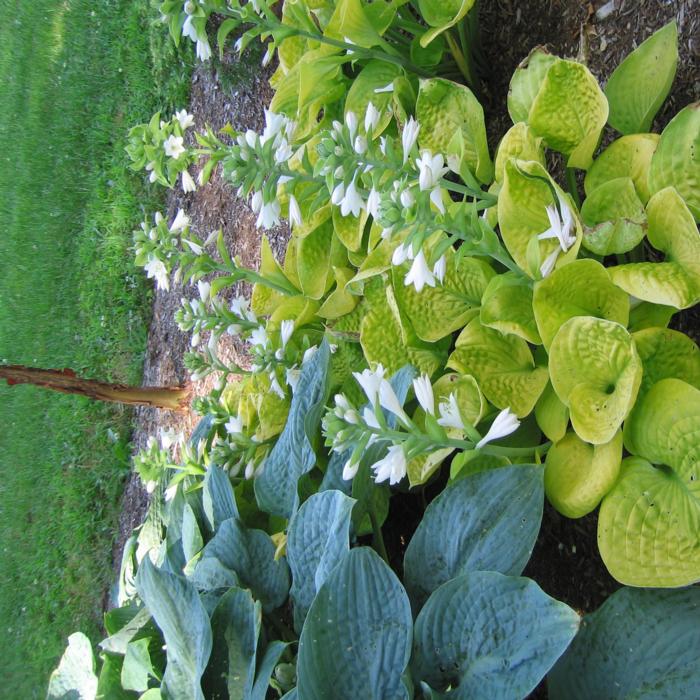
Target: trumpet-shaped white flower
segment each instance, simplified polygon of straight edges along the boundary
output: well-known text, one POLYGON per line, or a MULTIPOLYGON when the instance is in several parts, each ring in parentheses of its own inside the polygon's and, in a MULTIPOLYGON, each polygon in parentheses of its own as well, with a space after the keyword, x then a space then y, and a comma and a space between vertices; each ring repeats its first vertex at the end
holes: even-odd
POLYGON ((345 195, 345 187, 343 183, 341 183, 336 186, 331 194, 331 203, 337 206, 341 204, 344 199, 345 195))
POLYGON ((408 208, 412 207, 415 202, 415 198, 410 190, 411 189, 404 189, 400 195, 400 201, 403 207, 408 208))
POLYGON ((263 348, 266 348, 269 342, 269 338, 266 330, 264 326, 260 326, 257 328, 252 330, 248 339, 249 344, 252 346, 259 346, 263 348))
POLYGON ((191 176, 188 170, 183 170, 181 174, 181 178, 182 188, 184 193, 188 193, 196 191, 196 185, 194 180, 191 176))
POLYGON ((390 383, 385 378, 380 382, 379 391, 379 401, 381 406, 395 415, 406 425, 410 425, 410 420, 401 405, 390 383))
POLYGON ((211 291, 211 284, 202 280, 198 280, 197 285, 201 301, 206 303, 210 297, 211 291))
POLYGON ((429 376, 425 373, 413 380, 414 392, 419 403, 425 412, 434 415, 435 413, 435 404, 433 391, 429 376))
POLYGON ((430 200, 435 206, 442 215, 446 211, 443 199, 443 190, 439 186, 435 186, 430 193, 430 200))
POLYGON ((189 217, 185 213, 183 209, 179 209, 174 220, 170 226, 168 230, 172 233, 176 233, 184 231, 188 226, 189 228, 191 222, 189 217))
POLYGON ((296 226, 300 226, 303 224, 301 211, 297 200, 294 195, 289 195, 289 219, 292 225, 296 226))
POLYGON ((506 408, 498 414, 487 433, 475 446, 478 449, 489 442, 502 438, 514 432, 519 427, 520 423, 516 415, 512 412, 510 408, 506 408))
POLYGON ((410 269, 404 279, 405 286, 413 284, 417 292, 421 292, 425 285, 436 287, 436 279, 428 266, 422 248, 416 256, 410 269))
POLYGON ((173 134, 166 139, 163 145, 166 156, 176 159, 185 152, 184 142, 184 138, 173 134))
POLYGON ((356 188, 353 180, 346 189, 344 197, 340 203, 341 215, 346 216, 351 213, 353 217, 358 217, 365 206, 365 203, 356 188))
POLYGON ((374 91, 375 94, 388 93, 393 92, 394 90, 394 83, 393 81, 382 87, 378 88, 377 87, 374 91))
POLYGON ((366 206, 368 213, 376 220, 379 216, 379 209, 381 202, 381 198, 379 194, 373 186, 369 194, 367 199, 366 206))
POLYGON ((451 393, 446 400, 439 403, 439 417, 437 421, 440 426, 447 428, 452 428, 464 431, 465 427, 457 402, 455 394, 451 393))
POLYGON ((244 477, 246 480, 250 480, 254 478, 255 474, 255 462, 251 459, 246 465, 244 473, 244 477))
POLYGON ((270 375, 270 388, 279 398, 284 399, 285 395, 284 389, 280 385, 275 373, 273 371, 270 375))
POLYGON ((549 228, 536 236, 540 240, 555 238, 559 240, 558 241, 562 251, 565 252, 576 242, 575 230, 572 236, 572 229, 574 229, 574 221, 572 213, 566 201, 558 194, 558 201, 561 217, 555 205, 546 206, 546 211, 550 224, 549 228))
POLYGON ((167 269, 164 263, 159 259, 154 256, 150 256, 144 268, 148 278, 154 278, 156 282, 158 289, 165 290, 169 290, 169 278, 167 269))
POLYGON ((357 132, 358 122, 357 115, 353 111, 349 111, 345 116, 345 122, 348 128, 350 135, 351 142, 353 140, 357 132))
POLYGON ((348 481, 354 478, 358 471, 360 463, 350 458, 345 464, 343 468, 342 475, 343 480, 348 481))
POLYGON ((194 125, 194 119, 193 115, 189 114, 186 109, 182 109, 182 110, 175 112, 174 117, 179 121, 180 127, 184 130, 194 125))
POLYGON ((237 296, 230 302, 230 311, 240 318, 244 318, 254 322, 257 320, 255 315, 250 308, 250 302, 245 297, 237 296))
POLYGON ((294 320, 283 320, 280 327, 281 347, 285 348, 294 331, 294 320))
POLYGON ((212 55, 211 47, 207 38, 205 37, 203 38, 199 37, 196 42, 196 53, 197 57, 200 61, 204 62, 210 59, 212 55))
POLYGON ((556 248, 553 252, 548 255, 540 267, 540 272, 543 278, 548 276, 554 269, 556 262, 561 251, 561 248, 556 248))
POLYGON ((403 164, 405 164, 408 160, 410 153, 414 146, 417 140, 420 127, 419 123, 411 116, 404 127, 402 134, 403 164))
POLYGON ((446 271, 446 256, 443 254, 436 262, 433 267, 433 273, 438 280, 443 284, 446 271))
POLYGON ((188 239, 183 238, 182 241, 195 255, 202 255, 204 249, 200 245, 188 239))
POLYGON ((392 256, 392 265, 397 266, 401 265, 407 260, 411 260, 414 258, 411 242, 405 242, 396 248, 392 256))
POLYGON ((389 480, 390 485, 394 485, 400 482, 407 472, 407 461, 402 446, 398 445, 391 445, 385 457, 373 465, 372 468, 375 473, 375 482, 380 483, 389 480))
POLYGON ((291 387, 292 391, 296 391, 301 375, 301 370, 295 367, 286 369, 286 377, 285 375, 286 383, 291 387))
POLYGON ((421 191, 431 190, 438 185, 442 177, 448 170, 444 163, 444 157, 440 154, 433 155, 428 149, 421 152, 421 157, 415 161, 417 167, 419 171, 419 187, 421 191))
POLYGON ((366 151, 368 146, 366 137, 358 133, 354 140, 353 149, 358 155, 362 155, 366 151))
POLYGON ((225 424, 225 428, 228 434, 234 435, 238 435, 243 433, 243 424, 242 419, 238 416, 231 416, 227 423, 225 424))
POLYGON ((262 227, 268 229, 278 224, 279 225, 281 208, 278 200, 274 200, 263 204, 261 208, 256 221, 256 225, 258 228, 262 227))
POLYGON ((193 19, 189 13, 183 24, 182 31, 182 35, 188 37, 191 41, 195 42, 198 40, 198 36, 195 26, 194 28, 193 19))
POLYGON ((380 113, 375 107, 371 101, 368 104, 365 116, 364 123, 365 132, 369 132, 370 130, 374 130, 377 126, 380 117, 380 113))
POLYGON ((381 364, 378 364, 374 371, 367 369, 363 370, 361 373, 353 372, 353 375, 360 385, 371 404, 375 404, 379 396, 379 392, 381 384, 384 379, 385 370, 381 364))
POLYGON ((173 446, 177 444, 183 437, 182 433, 177 432, 173 428, 169 429, 161 428, 160 431, 160 439, 161 445, 164 450, 169 450, 173 446))

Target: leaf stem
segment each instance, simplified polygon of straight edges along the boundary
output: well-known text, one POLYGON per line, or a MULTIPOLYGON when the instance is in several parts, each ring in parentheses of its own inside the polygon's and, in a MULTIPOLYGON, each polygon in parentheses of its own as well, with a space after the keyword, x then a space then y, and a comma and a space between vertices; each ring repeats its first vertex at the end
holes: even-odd
POLYGON ((388 554, 385 545, 381 528, 376 514, 371 507, 368 511, 373 531, 374 539, 374 547, 388 566, 390 564, 388 554))
POLYGON ((566 167, 567 188, 572 197, 577 208, 580 210, 581 206, 581 202, 578 190, 578 186, 576 180, 576 174, 574 169, 566 167))

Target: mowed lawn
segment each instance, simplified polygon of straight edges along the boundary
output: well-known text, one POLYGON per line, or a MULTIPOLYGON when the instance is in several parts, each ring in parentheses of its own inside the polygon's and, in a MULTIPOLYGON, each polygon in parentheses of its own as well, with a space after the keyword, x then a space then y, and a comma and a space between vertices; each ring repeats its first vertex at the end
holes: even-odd
MULTIPOLYGON (((0 361, 47 367, 70 367, 86 376, 139 384, 149 313, 147 284, 132 263, 131 232, 146 215, 163 205, 162 192, 146 190, 142 177, 128 171, 124 148, 128 127, 149 119, 152 113, 186 105, 189 67, 172 45, 153 0, 0 0, 0 361)), ((70 633, 81 629, 95 642, 101 638, 102 597, 112 582, 111 553, 123 483, 129 468, 130 411, 23 386, 10 388, 0 382, 0 635, 3 652, 0 674, 1 697, 22 700, 45 697, 48 675, 57 663, 70 633)))

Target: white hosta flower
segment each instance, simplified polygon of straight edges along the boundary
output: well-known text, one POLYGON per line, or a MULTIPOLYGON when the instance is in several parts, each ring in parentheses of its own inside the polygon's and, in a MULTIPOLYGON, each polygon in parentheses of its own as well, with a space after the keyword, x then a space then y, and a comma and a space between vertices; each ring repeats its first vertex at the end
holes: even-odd
POLYGON ((375 404, 379 396, 380 385, 384 379, 385 370, 381 364, 378 364, 374 371, 367 369, 363 370, 361 373, 353 372, 353 375, 360 385, 371 404, 375 404))
POLYGON ((164 215, 160 212, 156 212, 154 215, 154 221, 156 226, 158 226, 164 219, 164 215))
POLYGON ((266 109, 264 112, 265 116, 265 127, 260 138, 261 145, 272 139, 284 129, 287 119, 284 115, 266 109))
POLYGON ((285 348, 294 331, 294 320, 283 320, 280 327, 281 345, 282 348, 285 348))
POLYGON ((175 112, 174 117, 179 121, 180 127, 184 130, 194 125, 194 119, 193 115, 188 113, 186 109, 182 109, 182 110, 175 112))
POLYGON ((540 240, 555 238, 558 239, 561 250, 565 253, 576 242, 575 227, 572 213, 566 201, 558 194, 558 202, 561 212, 561 216, 554 205, 547 206, 546 211, 550 224, 549 228, 536 236, 540 240), (574 231, 572 236, 572 228, 574 231))
POLYGON ((182 35, 188 37, 191 41, 196 42, 198 38, 198 35, 193 23, 191 15, 188 15, 183 24, 182 31, 182 35))
POLYGON ((343 183, 341 183, 336 186, 331 194, 331 203, 337 206, 341 204, 344 199, 345 195, 345 187, 343 183))
POLYGON ((442 215, 446 211, 443 199, 443 189, 437 186, 433 188, 430 194, 430 200, 435 206, 442 215))
POLYGON ((178 443, 182 437, 182 433, 179 433, 172 428, 170 429, 160 428, 160 439, 161 445, 164 450, 168 450, 174 445, 178 443))
POLYGON ((441 401, 438 408, 439 412, 438 424, 446 428, 452 428, 460 430, 464 430, 465 426, 460 413, 455 394, 451 392, 446 401, 441 401))
POLYGON ((227 423, 225 424, 225 428, 228 434, 233 435, 239 435, 243 433, 243 424, 242 419, 238 416, 231 416, 227 423))
POLYGON ((356 136, 354 142, 353 147, 355 152, 359 155, 361 155, 366 152, 368 146, 366 137, 360 134, 356 136))
POLYGON ((408 160, 411 151, 416 143, 420 127, 419 123, 411 116, 403 129, 402 136, 403 161, 404 165, 408 160))
POLYGON ((178 488, 178 484, 170 486, 165 490, 164 497, 166 502, 172 501, 177 492, 178 488))
POLYGON ((297 200, 294 195, 290 195, 289 200, 289 219, 292 225, 297 226, 301 226, 303 222, 300 208, 297 200))
POLYGON ((146 483, 145 487, 148 494, 152 494, 157 486, 157 482, 155 480, 151 480, 146 483))
POLYGON ((401 265, 408 260, 412 260, 414 257, 411 242, 405 242, 396 248, 392 256, 392 265, 397 266, 401 265))
POLYGON ((433 267, 433 273, 438 280, 442 284, 444 280, 446 272, 446 256, 443 254, 436 262, 433 267))
POLYGON ((438 185, 442 177, 448 170, 444 165, 444 157, 440 154, 433 155, 430 150, 425 150, 421 153, 421 157, 415 161, 417 167, 419 171, 419 187, 421 191, 431 190, 438 185))
POLYGON ((409 189, 406 189, 401 192, 400 197, 400 201, 403 207, 408 208, 412 207, 415 202, 415 198, 409 189))
POLYGON ((180 157, 185 151, 184 142, 184 138, 173 134, 166 139, 163 145, 166 156, 176 159, 180 157))
POLYGON ((257 328, 252 330, 248 339, 249 344, 252 346, 259 346, 263 348, 266 348, 269 342, 269 338, 266 330, 264 326, 260 326, 257 328))
POLYGON ((375 107, 371 101, 368 104, 365 116, 364 123, 365 133, 376 128, 380 118, 380 113, 375 107))
POLYGON ((375 473, 375 482, 380 483, 384 481, 389 480, 390 485, 394 485, 400 482, 406 474, 407 470, 407 463, 403 448, 399 445, 392 445, 389 449, 386 456, 371 467, 375 473))
POLYGON ((169 278, 167 269, 164 263, 154 256, 150 256, 144 268, 148 278, 154 278, 156 282, 158 289, 167 291, 169 288, 169 278))
MULTIPOLYGON (((382 430, 373 409, 368 407, 364 407, 362 414, 362 419, 367 426, 376 430, 382 430)), ((376 437, 373 436, 372 441, 376 440, 376 437)))
POLYGON ((279 202, 276 200, 272 200, 274 201, 263 204, 255 224, 258 228, 262 227, 268 229, 280 223, 280 216, 281 208, 279 202))
POLYGON ((183 238, 182 241, 195 255, 202 255, 204 249, 200 245, 188 239, 183 238))
POLYGON ((273 371, 270 375, 270 379, 271 383, 270 388, 279 398, 284 399, 285 397, 285 392, 281 385, 280 385, 275 373, 273 371))
POLYGON ((413 284, 417 292, 421 292, 425 285, 436 287, 436 278, 428 266, 422 248, 416 256, 410 269, 404 279, 405 286, 413 284))
POLYGON ((170 226, 169 231, 173 233, 181 232, 188 227, 189 227, 191 222, 189 217, 185 213, 183 209, 179 209, 174 220, 170 226))
POLYGON ((277 147, 276 146, 274 157, 277 164, 285 163, 292 157, 293 153, 293 148, 284 138, 277 147))
POLYGON ((259 213, 262 207, 263 203, 263 195, 261 191, 254 191, 251 197, 250 205, 253 212, 257 214, 259 213))
POLYGON ((206 303, 209 300, 211 292, 211 284, 200 279, 197 283, 198 290, 200 297, 201 301, 206 303))
POLYGON ((354 478, 358 471, 360 465, 359 461, 354 461, 351 457, 345 464, 343 468, 342 475, 343 480, 348 481, 354 478))
POLYGON ((554 269, 556 262, 561 251, 561 248, 556 248, 544 261, 540 267, 540 272, 543 278, 547 277, 554 269))
POLYGON ((296 391, 301 375, 301 370, 295 367, 286 369, 286 377, 285 375, 286 383, 291 387, 292 391, 296 391))
POLYGON ((344 217, 351 213, 353 217, 357 218, 365 207, 365 203, 356 188, 353 180, 346 189, 344 197, 340 204, 341 214, 344 217))
POLYGON ((266 67, 271 61, 274 54, 275 48, 274 44, 270 43, 265 53, 261 62, 262 67, 266 67))
POLYGON ((381 202, 381 198, 379 194, 373 186, 369 194, 367 199, 366 206, 368 213, 376 220, 379 216, 379 209, 381 202))
POLYGON ((203 62, 207 61, 211 58, 212 54, 211 47, 207 38, 205 37, 203 38, 201 37, 197 39, 196 46, 196 54, 198 59, 203 62))
POLYGON ((255 474, 255 464, 253 460, 250 460, 245 467, 244 476, 246 480, 250 480, 254 478, 255 474))
POLYGON ((240 318, 246 318, 254 321, 255 317, 250 310, 250 303, 245 297, 237 296, 230 302, 230 311, 240 318))
POLYGON ((435 404, 433 391, 429 376, 426 374, 422 374, 421 376, 414 379, 413 382, 414 392, 419 403, 425 412, 431 415, 435 415, 435 404))
POLYGON ((188 170, 183 170, 181 174, 181 180, 183 192, 185 193, 196 192, 196 185, 194 180, 190 174, 188 170))
POLYGON ((358 121, 357 117, 355 113, 350 110, 345 116, 345 122, 348 128, 350 135, 351 142, 354 138, 356 133, 357 133, 358 121))
POLYGON ((410 420, 401 405, 391 385, 387 380, 383 379, 380 384, 379 389, 379 401, 381 406, 395 415, 406 425, 410 425, 410 420))
POLYGON ((377 87, 374 91, 375 94, 388 93, 393 92, 394 90, 394 82, 392 81, 385 86, 378 88, 377 87))
POLYGON ((318 350, 318 346, 310 346, 304 353, 302 360, 302 364, 306 364, 307 362, 311 360, 318 350))
POLYGON ((506 436, 514 432, 519 427, 520 422, 516 415, 512 412, 510 408, 506 408, 498 414, 487 433, 475 446, 478 449, 490 441, 496 440, 506 436))

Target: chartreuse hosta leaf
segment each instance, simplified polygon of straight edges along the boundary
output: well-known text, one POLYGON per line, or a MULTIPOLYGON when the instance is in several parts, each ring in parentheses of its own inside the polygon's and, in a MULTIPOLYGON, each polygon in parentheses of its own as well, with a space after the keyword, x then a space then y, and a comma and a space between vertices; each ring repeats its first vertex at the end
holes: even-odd
POLYGON ((643 366, 643 375, 639 393, 640 397, 644 394, 657 382, 663 379, 674 377, 700 389, 700 351, 694 341, 683 333, 666 328, 652 327, 634 333, 633 338, 643 366))
POLYGON ((560 513, 571 518, 579 518, 594 510, 603 497, 613 486, 619 473, 622 456, 622 432, 618 431, 609 443, 593 445, 584 442, 572 431, 548 450, 546 461, 545 476, 545 491, 549 500, 560 513))
POLYGON ((631 178, 634 184, 637 195, 645 206, 651 195, 648 184, 648 178, 651 160, 659 141, 659 134, 634 134, 627 136, 623 136, 612 143, 601 153, 587 172, 584 182, 585 192, 588 197, 602 185, 610 181, 620 178, 631 178))
POLYGON ((668 187, 654 194, 647 205, 648 239, 654 247, 664 252, 666 256, 664 263, 632 263, 615 267, 609 269, 610 276, 615 284, 639 299, 680 309, 692 306, 700 299, 700 236, 692 215, 679 193, 672 187, 668 187))
POLYGON ((184 577, 156 568, 147 555, 141 562, 136 579, 136 585, 139 596, 153 616, 164 637, 167 648, 167 662, 161 686, 166 695, 176 700, 204 700, 201 685, 201 678, 208 662, 212 647, 212 632, 209 617, 196 589, 184 577))
POLYGON ((551 275, 535 284, 533 299, 534 316, 545 348, 549 349, 558 330, 568 320, 576 316, 592 316, 616 322, 626 327, 629 315, 629 296, 612 283, 605 267, 596 261, 589 259, 581 259, 554 271, 551 275))
POLYGON ((489 184, 493 178, 493 166, 489 153, 485 127, 483 108, 472 92, 466 87, 445 79, 434 78, 421 81, 416 106, 416 117, 421 126, 418 139, 420 147, 444 154, 453 154, 449 146, 457 132, 461 135, 461 153, 453 153, 462 157, 462 162, 481 182, 489 184))
POLYGON ((553 191, 565 201, 571 210, 575 225, 576 240, 568 251, 560 255, 557 261, 557 268, 576 259, 581 241, 582 229, 569 198, 555 183, 541 164, 535 161, 509 160, 505 166, 503 185, 498 198, 498 221, 503 240, 509 252, 518 266, 532 278, 541 278, 539 266, 560 245, 557 239, 544 239, 536 243, 539 254, 539 262, 533 266, 528 261, 528 250, 538 235, 550 228, 550 222, 545 208, 554 205, 556 201, 553 191))
POLYGON ((408 268, 408 264, 392 269, 393 286, 398 306, 408 319, 419 338, 429 342, 439 340, 456 330, 462 328, 468 320, 478 313, 478 308, 485 290, 496 273, 484 260, 464 257, 458 258, 451 249, 446 253, 447 265, 444 283, 433 287, 425 287, 421 292, 417 292, 413 285, 404 285, 404 278, 408 268))
POLYGON ((598 543, 603 560, 611 574, 622 583, 635 586, 666 587, 684 586, 700 580, 700 440, 700 390, 678 379, 668 378, 657 382, 642 398, 625 424, 624 435, 625 448, 635 456, 624 460, 620 477, 614 488, 603 500, 598 523, 598 543))
POLYGON ((391 285, 384 287, 380 280, 365 288, 367 305, 366 312, 361 324, 360 333, 361 345, 368 362, 381 362, 389 372, 395 372, 408 363, 420 371, 431 375, 444 364, 445 355, 443 350, 445 344, 429 344, 420 340, 401 314, 391 285))
POLYGON ((372 549, 361 547, 349 551, 332 571, 318 592, 310 608, 301 634, 297 661, 298 695, 306 700, 356 700, 360 698, 381 698, 385 700, 404 700, 409 696, 401 678, 411 655, 412 621, 410 605, 406 594, 397 577, 372 549))
POLYGON ((667 327, 672 317, 677 310, 673 307, 650 303, 651 302, 639 302, 631 306, 628 328, 629 332, 634 332, 652 327, 667 327))
POLYGON ((472 571, 445 583, 432 594, 416 619, 414 641, 414 654, 411 667, 413 677, 440 691, 450 689, 446 696, 455 700, 470 700, 474 698, 491 698, 495 700, 517 700, 528 695, 565 651, 578 630, 579 618, 574 610, 545 594, 535 582, 526 578, 505 576, 494 571, 472 571))
POLYGON ((659 144, 652 158, 649 176, 649 186, 652 194, 670 186, 674 187, 686 203, 696 221, 700 220, 700 103, 696 102, 682 109, 671 121, 662 132, 659 144))
POLYGON ((678 35, 676 22, 672 21, 656 32, 631 53, 624 60, 615 70, 606 84, 605 91, 610 107, 609 124, 624 134, 631 134, 648 131, 657 112, 668 95, 675 75, 678 59, 678 35))
POLYGON ((569 410, 567 406, 563 404, 552 387, 551 382, 549 382, 539 399, 535 407, 535 416, 537 424, 549 440, 557 442, 563 438, 566 433, 569 421, 569 410))
POLYGON ((352 216, 342 216, 340 208, 334 206, 332 216, 332 220, 334 232, 337 237, 344 246, 351 252, 358 252, 361 248, 364 229, 368 216, 366 212, 362 212, 359 218, 352 216))
POLYGON ((344 247, 338 238, 334 234, 333 220, 329 219, 306 237, 297 242, 297 271, 303 293, 313 299, 320 299, 330 287, 333 281, 332 266, 342 266, 346 261, 346 255, 344 247))
POLYGON ((467 572, 483 570, 497 571, 509 575, 520 575, 529 558, 540 527, 544 496, 542 467, 525 465, 503 467, 470 475, 447 487, 428 507, 406 551, 404 562, 405 583, 415 609, 420 609, 431 593, 445 582, 467 572))
POLYGON ((94 700, 96 696, 98 681, 94 671, 94 659, 90 641, 84 634, 77 632, 69 636, 68 645, 56 670, 52 672, 47 693, 47 700, 94 700))
POLYGON ((325 298, 317 313, 322 318, 331 319, 335 319, 350 313, 354 310, 360 300, 358 296, 350 293, 346 288, 347 283, 354 276, 354 270, 347 267, 335 267, 333 270, 336 286, 334 290, 325 298))
POLYGON ((383 3, 377 8, 373 9, 371 5, 366 5, 360 0, 340 0, 336 3, 334 12, 325 29, 324 34, 329 37, 350 42, 366 48, 382 44, 382 35, 386 30, 391 22, 396 10, 391 4, 383 3))
POLYGON ((474 318, 465 328, 457 339, 455 349, 449 359, 448 366, 460 372, 473 375, 487 399, 500 409, 510 408, 518 417, 523 417, 530 413, 547 383, 548 375, 546 368, 536 367, 532 354, 525 340, 513 335, 504 336, 499 332, 483 326, 478 318, 474 318))
POLYGON ((294 605, 295 628, 301 630, 306 614, 318 591, 327 578, 331 571, 349 549, 350 514, 355 501, 339 491, 328 490, 313 495, 302 505, 289 524, 286 550, 293 581, 290 594, 294 605))
POLYGON ((540 344, 542 340, 538 331, 533 312, 533 291, 529 280, 520 275, 513 272, 507 272, 492 278, 483 295, 480 312, 480 320, 482 325, 495 329, 505 334, 514 334, 533 344, 540 344))
POLYGON ((495 162, 495 179, 498 183, 503 181, 505 165, 510 158, 528 161, 536 161, 545 167, 544 152, 541 138, 535 135, 525 122, 518 122, 509 129, 501 140, 497 150, 495 162))
POLYGON ((611 700, 649 699, 668 700, 694 697, 700 685, 700 667, 697 662, 700 645, 700 588, 677 590, 645 590, 622 588, 611 595, 597 611, 585 617, 580 631, 569 648, 548 675, 548 693, 551 700, 588 700, 592 698, 605 698, 611 700))
POLYGON ((634 404, 642 377, 642 365, 631 336, 621 324, 612 321, 586 316, 575 316, 562 325, 553 340, 550 349, 549 373, 553 387, 559 398, 569 408, 573 428, 582 440, 596 445, 610 442, 634 404))
POLYGON ((429 44, 439 35, 462 20, 475 4, 476 0, 419 0, 418 8, 422 17, 431 28, 420 38, 420 44, 424 47, 429 44))
POLYGON ((607 101, 596 80, 587 68, 579 63, 550 56, 542 49, 536 49, 515 72, 511 82, 508 103, 509 111, 514 122, 525 121, 536 135, 544 139, 549 147, 562 153, 568 157, 568 167, 587 169, 591 164, 593 154, 608 116, 608 106, 607 101))
MULTIPOLYGON (((256 282, 254 286, 251 301, 251 308, 256 314, 263 315, 268 315, 272 313, 280 302, 285 299, 284 295, 256 282)), ((290 280, 277 262, 267 237, 263 235, 261 241, 260 253, 261 259, 260 274, 270 279, 281 282, 283 284, 288 284, 290 280)))

